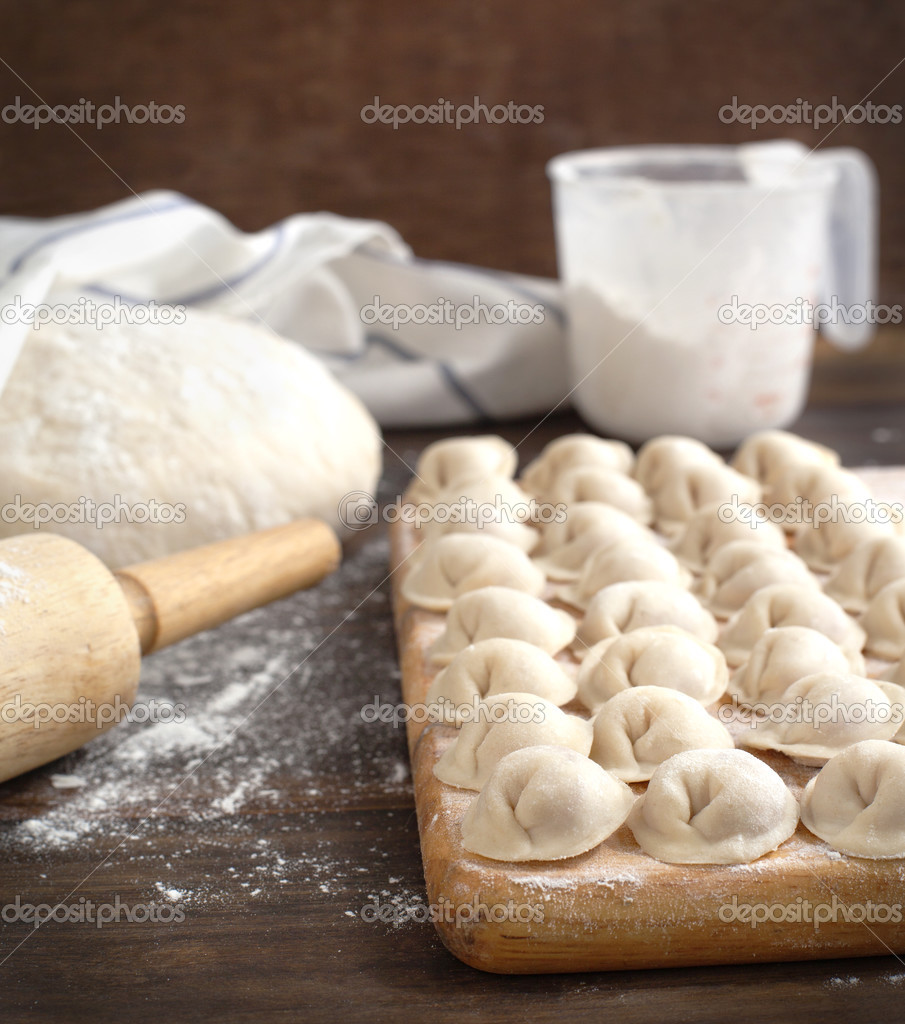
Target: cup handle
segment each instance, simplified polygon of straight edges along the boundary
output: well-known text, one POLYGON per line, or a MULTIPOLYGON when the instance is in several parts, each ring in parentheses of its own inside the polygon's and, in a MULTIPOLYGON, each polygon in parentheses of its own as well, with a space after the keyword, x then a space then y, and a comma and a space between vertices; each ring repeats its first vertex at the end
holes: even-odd
MULTIPOLYGON (((830 304, 835 296, 839 304, 849 309, 875 300, 877 287, 877 177, 874 165, 868 156, 856 148, 842 147, 820 152, 812 152, 807 160, 813 164, 822 164, 836 169, 837 178, 831 202, 827 260, 823 276, 822 301, 830 304)), ((862 347, 871 341, 876 325, 866 319, 860 323, 845 323, 841 318, 822 324, 821 331, 836 347, 852 350, 862 347)))

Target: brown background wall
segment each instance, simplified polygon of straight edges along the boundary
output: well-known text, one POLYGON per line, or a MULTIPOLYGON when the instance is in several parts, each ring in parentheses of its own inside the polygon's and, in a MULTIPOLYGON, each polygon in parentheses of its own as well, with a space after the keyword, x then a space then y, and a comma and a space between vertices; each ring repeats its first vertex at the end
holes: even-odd
MULTIPOLYGON (((36 101, 20 78, 48 103, 107 102, 185 104, 184 125, 77 128, 92 152, 63 126, 0 125, 0 212, 42 216, 90 208, 151 187, 175 188, 217 208, 245 229, 255 229, 295 211, 327 209, 347 215, 385 219, 423 255, 541 274, 555 273, 550 203, 543 165, 554 153, 596 145, 660 141, 741 142, 770 135, 797 138, 814 146, 830 129, 783 125, 769 130, 721 124, 717 111, 735 95, 747 103, 855 102, 905 103, 905 63, 880 83, 905 55, 905 4, 832 0, 746 3, 736 0, 621 0, 608 4, 587 0, 517 0, 403 3, 398 0, 262 0, 252 3, 50 0, 0 0, 0 97, 36 101), (482 101, 544 105, 543 124, 497 126, 365 125, 359 111, 376 96, 391 104, 482 101)), ((874 158, 880 173, 883 205, 881 299, 905 301, 905 192, 902 188, 905 125, 842 124, 827 144, 860 146, 874 158)))

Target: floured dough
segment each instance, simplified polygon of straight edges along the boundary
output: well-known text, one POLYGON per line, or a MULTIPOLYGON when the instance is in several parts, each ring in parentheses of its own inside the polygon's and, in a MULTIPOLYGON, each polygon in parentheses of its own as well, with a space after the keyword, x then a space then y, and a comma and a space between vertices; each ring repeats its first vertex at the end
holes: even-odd
POLYGON ((768 629, 756 641, 747 660, 732 675, 730 693, 749 702, 768 702, 781 700, 789 686, 806 676, 822 672, 865 675, 864 657, 858 652, 846 653, 824 634, 805 626, 782 626, 768 629))
POLYGON ((593 721, 593 741, 590 757, 624 782, 640 782, 648 780, 658 765, 668 758, 682 751, 701 749, 734 749, 733 738, 726 728, 694 699, 679 691, 658 686, 639 686, 621 691, 601 706, 593 721))
POLYGON ((760 637, 769 629, 779 626, 799 625, 809 627, 823 633, 850 655, 861 651, 864 646, 865 634, 861 626, 830 598, 815 587, 781 583, 767 586, 755 592, 744 605, 728 622, 719 640, 719 645, 725 654, 730 666, 737 666, 747 660, 750 652, 760 637))
POLYGON ((862 612, 873 597, 886 585, 905 578, 905 537, 892 535, 872 536, 858 545, 838 564, 825 585, 825 592, 852 613, 862 612))
MULTIPOLYGON (((382 463, 379 428, 359 401, 315 358, 261 326, 191 309, 182 325, 48 325, 30 334, 0 398, 0 473, 5 503, 19 495, 23 503, 73 508, 78 522, 52 522, 41 528, 77 541, 115 568, 313 515, 335 525, 351 494, 373 496, 382 463), (80 497, 109 508, 102 528, 80 510, 80 497)), ((31 531, 32 525, 0 520, 0 537, 31 531)))
POLYGON ((634 478, 651 494, 660 488, 665 478, 684 468, 694 465, 724 465, 723 460, 708 446, 693 438, 675 435, 662 435, 649 440, 639 449, 634 468, 634 478))
POLYGON ((516 449, 502 438, 494 435, 479 436, 447 438, 428 445, 419 457, 413 479, 406 493, 407 499, 414 502, 429 500, 460 483, 485 477, 514 477, 518 459, 516 449))
POLYGON ((579 657, 584 657, 585 651, 601 640, 647 626, 672 624, 711 644, 717 639, 718 627, 714 618, 688 590, 672 584, 649 580, 614 583, 598 592, 588 605, 587 611, 579 626, 574 649, 579 657))
POLYGON ((575 698, 578 685, 551 656, 539 648, 525 641, 511 638, 492 638, 480 641, 461 650, 433 680, 424 699, 430 705, 446 701, 459 712, 444 716, 451 724, 463 721, 465 713, 472 715, 476 701, 502 693, 520 691, 543 697, 560 707, 575 698))
POLYGON ((721 462, 706 462, 672 466, 670 471, 662 473, 657 487, 648 491, 653 501, 658 529, 667 534, 675 533, 699 508, 715 504, 720 505, 734 500, 740 505, 756 505, 761 501, 762 491, 757 481, 732 469, 721 462))
POLYGON ((808 784, 802 796, 801 820, 809 830, 840 852, 853 856, 873 859, 905 857, 905 747, 876 740, 867 740, 855 744, 834 756, 808 784))
POLYGON ((561 522, 552 522, 543 528, 541 538, 533 553, 536 562, 552 580, 577 580, 588 557, 596 550, 613 546, 630 540, 656 542, 654 533, 620 510, 599 502, 584 502, 569 506, 566 518, 561 522))
POLYGON ((742 746, 757 749, 777 750, 805 765, 821 765, 841 750, 864 739, 892 739, 902 722, 902 718, 880 686, 866 678, 845 673, 821 672, 801 678, 789 687, 761 721, 754 721, 740 739, 742 746))
POLYGON ((499 761, 509 753, 529 746, 548 745, 568 747, 586 756, 592 747, 592 725, 586 719, 567 714, 554 704, 532 694, 513 692, 488 697, 478 709, 479 714, 474 720, 463 723, 454 742, 446 749, 434 767, 434 774, 441 782, 461 788, 480 790, 499 761))
POLYGON ((537 597, 542 593, 546 583, 545 575, 520 548, 496 537, 465 533, 452 533, 425 543, 418 549, 413 566, 401 585, 402 595, 415 605, 433 611, 446 611, 461 594, 487 586, 496 585, 522 591, 537 597))
POLYGON ((892 661, 900 660, 905 652, 905 579, 886 584, 870 601, 859 621, 867 632, 866 651, 876 657, 892 661))
POLYGON ((541 536, 533 522, 533 508, 530 497, 513 481, 504 476, 486 476, 481 478, 455 483, 426 502, 434 507, 434 515, 415 524, 415 533, 419 540, 425 541, 452 533, 476 533, 486 536, 494 536, 513 544, 527 552, 532 551, 541 536))
POLYGON ((794 467, 810 465, 819 466, 838 466, 840 460, 838 452, 783 430, 768 429, 751 434, 739 447, 730 463, 737 470, 758 480, 762 485, 770 486, 785 472, 794 467))
POLYGON ((496 860, 514 861, 555 860, 576 856, 595 847, 608 838, 625 820, 635 800, 630 788, 588 758, 568 748, 559 746, 532 746, 509 754, 499 762, 482 790, 465 815, 461 828, 463 845, 466 850, 496 860))
POLYGON ((750 862, 774 850, 794 833, 798 820, 798 804, 777 773, 752 755, 740 750, 697 750, 677 754, 665 761, 654 771, 645 794, 639 798, 628 819, 635 838, 645 853, 667 863, 700 863, 729 864, 750 862))
POLYGON ((721 513, 724 505, 712 504, 698 509, 686 522, 673 541, 672 550, 680 561, 695 572, 704 573, 710 560, 720 548, 737 541, 754 542, 777 549, 787 550, 785 536, 781 528, 771 522, 760 519, 747 521, 737 518, 727 518, 725 512, 721 513))
POLYGON ((657 580, 686 588, 690 582, 690 575, 667 549, 656 543, 645 540, 636 542, 630 540, 625 543, 596 550, 588 557, 577 582, 558 587, 555 593, 559 599, 577 608, 585 609, 596 593, 613 583, 630 581, 657 580))
POLYGON ((603 640, 591 647, 582 661, 578 676, 578 695, 581 702, 593 712, 619 693, 631 687, 650 686, 663 687, 682 692, 704 705, 716 702, 727 689, 728 671, 724 656, 717 647, 694 636, 675 626, 663 625, 642 628, 603 640))
POLYGON ((631 448, 623 442, 605 439, 588 434, 573 434, 560 437, 546 445, 540 456, 529 464, 520 478, 520 483, 526 491, 535 495, 545 495, 562 473, 577 466, 609 468, 622 473, 630 473, 634 462, 634 455, 631 448))
POLYGON ((565 648, 575 636, 575 620, 567 612, 553 608, 542 600, 520 592, 497 586, 489 586, 465 594, 457 598, 448 611, 444 631, 428 650, 429 660, 435 664, 448 664, 459 651, 481 640, 497 637, 508 637, 529 642, 552 655, 565 648))
POLYGON ((728 618, 742 607, 755 592, 765 586, 777 583, 794 583, 815 587, 819 586, 818 581, 801 559, 788 549, 776 548, 753 541, 735 541, 720 548, 713 554, 694 592, 717 618, 728 618))
POLYGON ((561 503, 571 506, 576 503, 589 501, 600 502, 617 508, 644 525, 650 525, 653 521, 653 503, 644 490, 633 478, 613 468, 596 466, 576 466, 559 473, 551 485, 542 495, 544 500, 554 505, 561 503))

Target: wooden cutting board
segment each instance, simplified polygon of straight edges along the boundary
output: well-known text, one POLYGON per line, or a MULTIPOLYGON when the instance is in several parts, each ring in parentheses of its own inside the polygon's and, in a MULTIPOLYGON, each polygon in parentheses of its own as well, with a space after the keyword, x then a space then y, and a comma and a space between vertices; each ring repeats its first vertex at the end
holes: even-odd
MULTIPOLYGON (((905 952, 905 861, 869 861, 840 855, 800 825, 793 837, 772 854, 746 865, 668 865, 643 854, 626 826, 589 853, 562 861, 515 864, 489 860, 463 850, 459 825, 475 794, 442 784, 433 776, 433 766, 456 735, 452 727, 407 722, 407 728, 428 900, 442 941, 452 953, 470 966, 497 973, 569 972, 880 955, 905 952)), ((426 660, 425 650, 443 629, 444 616, 413 607, 401 596, 400 586, 416 543, 412 527, 397 522, 390 531, 394 594, 394 612, 401 667, 402 698, 406 705, 421 704, 436 671, 426 660)), ((878 499, 905 499, 905 470, 862 472, 878 499)), ((761 758, 779 773, 797 797, 814 772, 779 754, 764 753, 761 758)))

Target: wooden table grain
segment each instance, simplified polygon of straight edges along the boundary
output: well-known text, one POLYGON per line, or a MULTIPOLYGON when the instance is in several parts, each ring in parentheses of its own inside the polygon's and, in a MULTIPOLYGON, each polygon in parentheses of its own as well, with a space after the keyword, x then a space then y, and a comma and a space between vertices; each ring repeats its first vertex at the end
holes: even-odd
MULTIPOLYGON (((411 783, 405 776, 405 730, 361 721, 360 708, 375 697, 398 702, 398 673, 390 613, 384 530, 379 523, 352 538, 342 570, 312 595, 298 595, 184 644, 182 653, 148 667, 161 693, 177 698, 179 661, 196 652, 248 649, 295 657, 291 637, 304 617, 304 636, 320 638, 307 656, 310 672, 306 687, 276 691, 264 710, 274 751, 292 750, 295 739, 306 745, 236 807, 217 816, 195 814, 193 801, 205 802, 205 764, 197 772, 196 796, 165 801, 154 809, 122 801, 102 809, 109 826, 64 849, 23 846, 12 841, 23 821, 51 813, 70 797, 48 783, 53 772, 78 774, 89 753, 79 752, 0 787, 0 903, 78 901, 141 903, 160 883, 197 895, 186 903, 182 921, 92 924, 0 922, 2 1020, 119 1021, 399 1021, 409 1017, 445 1021, 748 1021, 898 1020, 905 991, 905 963, 895 957, 577 975, 497 976, 478 972, 457 961, 441 946, 431 923, 363 920, 362 909, 378 900, 410 909, 424 890, 411 783), (280 883, 252 888, 261 849, 279 849, 280 883), (138 825, 136 839, 121 845, 119 837, 138 825), (321 735, 311 724, 330 721, 321 735)), ((848 465, 905 463, 905 404, 892 402, 846 405, 813 403, 794 429, 838 449, 848 465)), ((387 502, 402 489, 419 450, 442 432, 398 431, 387 434, 386 468, 378 498, 387 502)), ((582 427, 574 416, 490 426, 519 446, 525 461, 554 436, 582 427)))

